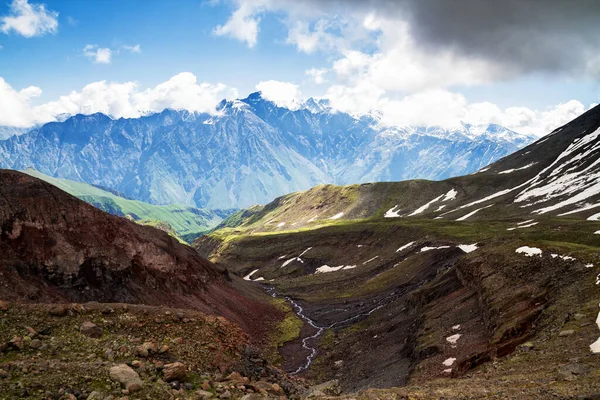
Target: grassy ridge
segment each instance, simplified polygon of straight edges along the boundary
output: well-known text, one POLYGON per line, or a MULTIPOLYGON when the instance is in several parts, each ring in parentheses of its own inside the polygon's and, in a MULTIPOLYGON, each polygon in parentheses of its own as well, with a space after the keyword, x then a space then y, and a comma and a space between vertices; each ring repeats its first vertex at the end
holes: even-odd
POLYGON ((196 237, 202 233, 210 230, 220 223, 230 214, 231 210, 205 210, 178 204, 162 205, 153 205, 141 201, 127 199, 89 184, 69 180, 50 177, 34 170, 30 169, 23 172, 43 180, 96 207, 114 215, 129 216, 134 220, 141 223, 151 225, 161 221, 168 223, 176 234, 190 242, 196 237))

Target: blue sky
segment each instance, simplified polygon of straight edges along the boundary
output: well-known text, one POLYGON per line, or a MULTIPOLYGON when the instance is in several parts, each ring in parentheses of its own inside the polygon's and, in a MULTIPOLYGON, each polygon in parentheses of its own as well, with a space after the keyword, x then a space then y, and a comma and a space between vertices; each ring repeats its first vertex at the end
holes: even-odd
MULTIPOLYGON (((497 122, 514 129, 542 134, 554 124, 562 123, 598 102, 600 61, 587 54, 598 54, 597 42, 587 38, 591 32, 559 26, 554 33, 544 29, 552 20, 523 23, 527 37, 504 42, 507 32, 520 32, 514 25, 504 27, 496 10, 481 10, 483 19, 488 11, 497 26, 488 29, 498 34, 482 44, 468 41, 457 29, 469 24, 454 18, 444 18, 440 31, 448 24, 449 32, 419 31, 424 23, 417 18, 433 18, 445 10, 421 9, 423 4, 437 2, 341 1, 242 0, 118 1, 0 0, 0 105, 0 125, 28 125, 49 121, 55 114, 100 111, 131 118, 140 107, 155 111, 167 105, 209 112, 219 97, 237 95, 243 97, 259 87, 268 98, 288 107, 309 96, 328 96, 338 110, 356 113, 378 110, 388 124, 420 124, 453 125, 459 121, 475 123, 497 122), (569 64, 552 57, 564 37, 563 58, 570 58, 569 64), (526 56, 532 52, 544 64, 533 61, 526 56), (581 46, 581 54, 573 54, 573 43, 581 46), (519 51, 520 46, 531 49, 526 55, 519 51), (448 32, 457 34, 448 43, 448 32), (501 52, 507 53, 503 60, 496 56, 501 52), (59 98, 73 93, 68 100, 59 98)), ((477 26, 468 27, 467 37, 479 35, 477 26)), ((585 10, 572 18, 582 18, 581 27, 586 27, 585 10)), ((527 9, 518 12, 527 15, 527 9)))

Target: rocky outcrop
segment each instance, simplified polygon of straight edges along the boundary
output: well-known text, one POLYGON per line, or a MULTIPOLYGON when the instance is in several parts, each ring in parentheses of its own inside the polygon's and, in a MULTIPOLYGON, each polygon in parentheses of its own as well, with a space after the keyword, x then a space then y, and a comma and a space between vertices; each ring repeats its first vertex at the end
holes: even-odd
POLYGON ((227 274, 199 255, 191 248, 181 244, 165 232, 104 213, 47 183, 16 171, 0 170, 0 296, 2 300, 37 302, 83 302, 92 301, 138 303, 196 309, 208 313, 222 315, 254 333, 262 329, 263 324, 255 317, 271 315, 271 308, 261 301, 260 292, 253 288, 249 288, 240 280, 231 281, 227 274))

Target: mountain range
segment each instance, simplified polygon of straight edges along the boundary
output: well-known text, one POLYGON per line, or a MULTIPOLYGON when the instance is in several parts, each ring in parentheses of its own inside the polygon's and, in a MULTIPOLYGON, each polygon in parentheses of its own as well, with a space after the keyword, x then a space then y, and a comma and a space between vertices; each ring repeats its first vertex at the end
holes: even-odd
POLYGON ((201 208, 241 208, 266 203, 275 197, 325 183, 342 184, 402 180, 416 178, 437 180, 472 172, 513 152, 534 140, 531 136, 519 134, 494 124, 478 126, 467 125, 451 130, 434 127, 385 127, 375 113, 357 116, 333 110, 326 100, 309 99, 294 110, 277 106, 257 92, 242 100, 222 101, 218 106, 216 115, 167 109, 159 113, 132 119, 114 119, 104 114, 78 115, 35 128, 26 133, 12 136, 0 142, 0 167, 21 170, 31 167, 44 174, 114 189, 130 198, 160 205, 176 203, 201 208))

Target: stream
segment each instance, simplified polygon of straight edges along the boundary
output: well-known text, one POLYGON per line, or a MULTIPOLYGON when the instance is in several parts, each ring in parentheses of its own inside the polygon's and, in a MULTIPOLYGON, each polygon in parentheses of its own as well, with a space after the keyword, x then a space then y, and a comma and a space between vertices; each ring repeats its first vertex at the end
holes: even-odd
MULTIPOLYGON (((316 343, 318 338, 323 334, 326 329, 334 328, 363 317, 367 317, 391 302, 393 297, 396 297, 397 293, 393 292, 379 301, 379 304, 375 307, 366 312, 360 313, 340 321, 324 326, 317 325, 314 321, 304 314, 304 308, 287 296, 285 298, 292 306, 297 316, 299 316, 303 321, 317 330, 317 332, 302 339, 302 347, 309 351, 309 355, 306 357, 305 362, 294 371, 289 374, 296 375, 308 370, 317 354, 318 350, 316 343), (313 344, 310 344, 311 340, 313 344)), ((267 293, 273 297, 278 297, 274 287, 267 288, 267 293)))

